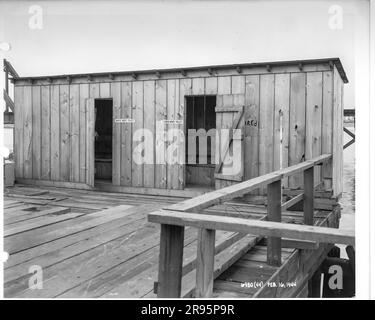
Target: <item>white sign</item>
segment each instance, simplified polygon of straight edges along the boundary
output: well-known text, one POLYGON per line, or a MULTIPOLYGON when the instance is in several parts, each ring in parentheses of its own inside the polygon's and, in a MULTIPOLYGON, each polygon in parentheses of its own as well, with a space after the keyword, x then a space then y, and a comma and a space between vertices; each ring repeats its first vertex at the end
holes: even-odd
POLYGON ((135 119, 126 118, 124 119, 115 119, 115 123, 135 123, 135 119))

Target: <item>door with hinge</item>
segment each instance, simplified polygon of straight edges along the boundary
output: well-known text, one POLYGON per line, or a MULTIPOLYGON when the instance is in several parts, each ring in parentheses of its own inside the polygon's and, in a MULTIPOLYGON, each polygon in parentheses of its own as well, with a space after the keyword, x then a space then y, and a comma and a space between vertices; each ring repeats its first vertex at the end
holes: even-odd
POLYGON ((215 189, 219 189, 244 180, 244 142, 243 138, 244 118, 244 102, 245 98, 243 94, 229 94, 227 95, 218 95, 215 109, 216 115, 216 126, 217 130, 216 147, 215 189))

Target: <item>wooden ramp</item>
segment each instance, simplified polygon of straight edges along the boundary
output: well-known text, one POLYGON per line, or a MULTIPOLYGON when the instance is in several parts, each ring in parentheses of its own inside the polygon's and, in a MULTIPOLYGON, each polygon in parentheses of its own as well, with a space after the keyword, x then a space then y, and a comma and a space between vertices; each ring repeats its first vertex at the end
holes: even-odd
POLYGON ((353 246, 355 241, 353 232, 338 230, 340 214, 340 208, 329 190, 323 189, 325 176, 317 166, 321 166, 332 160, 330 155, 323 155, 310 160, 211 192, 167 207, 148 214, 148 221, 161 224, 160 251, 158 281, 156 287, 157 296, 161 298, 186 297, 294 297, 307 296, 308 281, 314 274, 336 242, 353 246), (258 206, 254 205, 252 193, 259 189, 262 196, 266 187, 266 195, 263 199, 266 214, 262 218, 256 219, 251 216, 242 216, 236 213, 223 215, 211 209, 220 204, 233 205, 259 210, 258 206), (184 262, 184 234, 187 227, 198 228, 197 257, 194 276, 187 278, 184 262), (227 258, 222 261, 217 251, 216 234, 222 230, 233 232, 232 237, 238 236, 237 243, 242 243, 242 252, 233 252, 230 248, 227 258), (284 199, 286 190, 282 186, 282 181, 290 176, 303 173, 303 190, 295 190, 291 193, 298 192, 291 198, 284 199), (314 181, 314 177, 318 173, 318 185, 314 181), (266 247, 260 243, 266 237, 266 247), (301 212, 295 212, 296 207, 300 208, 301 212))
MULTIPOLYGON (((303 297, 307 297, 308 281, 320 264, 321 264, 332 247, 332 245, 319 244, 308 242, 298 242, 288 241, 282 242, 281 259, 281 266, 272 266, 267 263, 267 245, 266 241, 262 241, 250 250, 229 269, 218 277, 215 281, 213 287, 213 297, 219 298, 230 297, 242 298, 247 297, 278 298, 303 297), (297 245, 301 249, 295 249, 297 245)), ((337 229, 340 215, 339 208, 335 208, 333 211, 321 210, 315 212, 314 224, 319 226, 333 227, 337 229)), ((299 216, 288 217, 288 215, 281 221, 290 223, 293 218, 292 223, 303 224, 303 213, 300 211, 299 216)))

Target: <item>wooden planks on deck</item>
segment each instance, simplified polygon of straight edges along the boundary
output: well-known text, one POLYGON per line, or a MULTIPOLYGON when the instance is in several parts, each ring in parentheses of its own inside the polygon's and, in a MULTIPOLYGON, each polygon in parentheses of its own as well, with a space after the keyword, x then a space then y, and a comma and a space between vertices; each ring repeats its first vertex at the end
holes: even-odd
MULTIPOLYGON (((5 211, 6 227, 5 248, 11 255, 5 266, 5 284, 4 291, 6 297, 130 297, 153 296, 153 283, 156 279, 159 247, 159 226, 146 222, 146 214, 158 208, 164 207, 179 200, 178 198, 115 194, 56 188, 39 188, 18 187, 8 190, 8 195, 5 199, 5 211), (27 286, 30 277, 29 268, 33 265, 42 266, 44 283, 42 290, 32 290, 27 286), (32 201, 44 201, 44 204, 30 204, 23 201, 28 198, 39 198, 32 201)), ((217 232, 216 243, 216 250, 218 257, 215 262, 216 275, 227 268, 249 249, 249 238, 238 241, 243 236, 237 236, 231 232, 217 232), (228 263, 228 251, 233 255, 232 262, 228 263)), ((195 291, 191 279, 195 279, 197 232, 195 228, 186 228, 184 244, 185 248, 183 273, 184 279, 183 289, 186 295, 190 295, 195 291)), ((231 210, 251 215, 250 211, 230 205, 231 210)), ((218 211, 224 215, 228 208, 221 204, 218 211)), ((264 217, 264 211, 253 213, 257 219, 264 217)))
MULTIPOLYGON (((119 194, 57 188, 50 187, 46 188, 15 187, 7 190, 11 197, 5 196, 5 248, 11 255, 5 266, 5 284, 4 291, 6 297, 45 297, 88 298, 92 297, 115 298, 126 298, 155 297, 153 290, 158 271, 160 230, 157 224, 146 223, 146 214, 179 201, 179 198, 125 194, 119 194), (27 286, 30 277, 29 268, 33 265, 40 265, 43 271, 44 288, 40 290, 32 290, 27 286), (33 204, 27 201, 43 201, 43 204, 33 204)), ((271 278, 279 269, 265 265, 266 257, 265 247, 259 245, 260 237, 216 230, 214 272, 214 296, 227 297, 247 297, 254 292, 245 287, 241 288, 238 281, 231 280, 234 276, 238 280, 243 279, 250 269, 254 273, 252 277, 271 278)), ((197 229, 187 227, 185 231, 183 264, 182 295, 186 297, 194 296, 196 275, 197 229)), ((239 200, 210 207, 200 211, 206 215, 216 215, 261 220, 266 216, 267 210, 263 204, 253 205, 239 200)), ((283 212, 282 221, 301 225, 303 219, 302 212, 283 212)), ((281 254, 283 265, 289 258, 296 250, 283 248, 281 254)), ((316 223, 325 219, 331 211, 315 211, 316 223)), ((305 255, 304 262, 311 258, 305 255)))

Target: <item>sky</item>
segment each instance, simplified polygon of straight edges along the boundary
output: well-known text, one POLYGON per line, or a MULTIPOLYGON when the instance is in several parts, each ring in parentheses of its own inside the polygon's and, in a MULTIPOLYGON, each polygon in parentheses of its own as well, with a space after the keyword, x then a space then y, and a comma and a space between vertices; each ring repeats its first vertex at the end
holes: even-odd
POLYGON ((328 1, 154 1, 0 1, 0 42, 10 43, 10 50, 4 54, 21 76, 32 76, 77 73, 120 71, 225 64, 337 57, 341 59, 350 83, 345 86, 344 108, 354 108, 354 80, 356 51, 360 48, 357 39, 368 19, 368 2, 364 0, 328 1))

